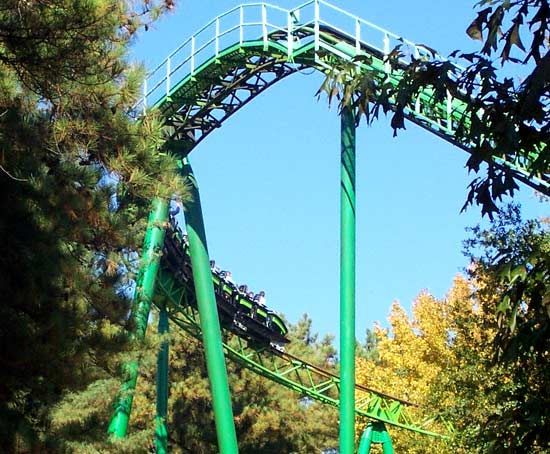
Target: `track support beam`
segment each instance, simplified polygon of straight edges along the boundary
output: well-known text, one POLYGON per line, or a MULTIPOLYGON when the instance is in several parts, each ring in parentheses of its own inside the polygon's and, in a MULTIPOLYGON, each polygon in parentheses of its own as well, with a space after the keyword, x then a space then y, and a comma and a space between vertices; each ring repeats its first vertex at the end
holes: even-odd
POLYGON ((369 454, 372 443, 378 444, 382 444, 383 454, 394 454, 394 451, 390 436, 386 429, 384 424, 380 422, 370 422, 363 433, 358 450, 358 454, 369 454))
POLYGON ((355 393, 355 229, 355 121, 352 107, 345 107, 341 113, 341 201, 340 214, 341 226, 340 289, 340 355, 341 359, 340 396, 340 454, 354 454, 355 393))
MULTIPOLYGON (((169 369, 169 344, 167 340, 163 339, 158 353, 157 362, 157 394, 155 430, 155 450, 156 454, 168 454, 168 437, 167 420, 169 387, 168 383, 169 369)), ((163 302, 160 308, 158 326, 158 334, 161 336, 168 334, 169 330, 169 326, 168 315, 166 306, 166 302, 163 302)))
MULTIPOLYGON (((159 269, 165 233, 165 226, 168 220, 168 201, 158 198, 153 201, 145 236, 142 257, 134 298, 132 313, 133 328, 132 341, 139 344, 144 338, 146 333, 152 298, 154 294, 157 274, 159 269)), ((108 430, 115 438, 123 438, 126 434, 138 375, 139 359, 135 359, 124 365, 126 380, 115 405, 115 413, 108 430)))
POLYGON ((210 380, 216 427, 220 454, 237 454, 238 450, 224 356, 221 337, 221 333, 208 254, 206 237, 197 182, 195 178, 189 160, 186 158, 181 161, 181 174, 189 180, 192 201, 186 205, 185 218, 196 295, 205 352, 208 375, 210 380))

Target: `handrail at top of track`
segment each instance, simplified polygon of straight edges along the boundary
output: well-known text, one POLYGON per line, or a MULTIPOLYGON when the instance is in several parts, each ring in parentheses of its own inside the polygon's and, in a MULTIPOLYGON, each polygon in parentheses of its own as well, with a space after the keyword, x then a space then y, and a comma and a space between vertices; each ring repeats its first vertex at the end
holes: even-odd
POLYGON ((305 25, 315 28, 314 38, 316 50, 319 46, 321 26, 329 27, 355 42, 358 56, 364 47, 370 47, 388 56, 392 48, 398 45, 407 47, 407 53, 413 58, 434 57, 433 52, 425 47, 403 38, 396 34, 350 13, 323 0, 311 0, 293 9, 287 10, 272 4, 260 2, 239 5, 214 18, 179 45, 159 64, 148 74, 143 84, 143 95, 133 107, 138 112, 146 113, 151 100, 155 101, 164 95, 169 96, 174 86, 172 82, 177 82, 185 75, 194 74, 197 67, 213 55, 218 57, 221 50, 238 42, 242 45, 245 41, 261 39, 267 44, 272 33, 277 31, 287 33, 287 57, 292 58, 296 33, 305 25))
MULTIPOLYGON (((288 10, 265 3, 254 3, 237 6, 212 20, 179 46, 159 65, 148 75, 143 84, 143 96, 135 105, 133 111, 137 115, 146 113, 152 99, 154 108, 178 98, 182 83, 193 85, 205 68, 235 58, 231 54, 237 50, 243 54, 243 70, 247 64, 246 57, 250 52, 264 56, 273 52, 276 56, 273 61, 279 64, 286 59, 287 70, 279 72, 279 78, 299 69, 300 65, 293 62, 300 60, 303 68, 303 57, 307 54, 309 59, 307 65, 322 71, 337 70, 337 65, 326 55, 332 55, 343 62, 352 60, 358 56, 367 55, 377 58, 383 63, 373 71, 381 77, 392 81, 394 85, 398 84, 404 68, 414 60, 444 59, 423 45, 414 43, 332 5, 324 0, 311 0, 296 8, 288 10), (397 45, 401 48, 398 67, 392 66, 387 59, 397 45), (334 37, 341 41, 334 43, 334 37)), ((465 96, 456 96, 447 91, 445 99, 433 105, 433 89, 427 86, 406 111, 406 118, 469 153, 472 144, 456 136, 457 127, 463 122, 468 125, 471 120, 463 116, 469 101, 465 96)), ((548 175, 539 171, 534 173, 531 165, 545 149, 548 144, 542 143, 528 153, 519 154, 512 150, 490 158, 498 167, 511 169, 517 179, 545 194, 550 195, 550 179, 548 175)), ((369 71, 374 70, 357 60, 358 69, 369 71)), ((463 68, 451 62, 461 72, 463 68)), ((226 118, 237 109, 225 114, 226 118)))

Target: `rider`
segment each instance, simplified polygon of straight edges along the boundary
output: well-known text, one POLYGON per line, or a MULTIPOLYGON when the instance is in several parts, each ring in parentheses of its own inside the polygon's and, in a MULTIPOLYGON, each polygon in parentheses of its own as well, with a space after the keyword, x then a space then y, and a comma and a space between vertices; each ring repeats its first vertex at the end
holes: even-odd
POLYGON ((217 275, 219 275, 221 271, 221 269, 216 265, 215 260, 210 260, 210 268, 213 273, 217 275))
POLYGON ((255 300, 256 302, 256 296, 257 298, 257 302, 260 306, 265 307, 266 307, 266 304, 265 291, 261 290, 258 295, 256 295, 255 300))

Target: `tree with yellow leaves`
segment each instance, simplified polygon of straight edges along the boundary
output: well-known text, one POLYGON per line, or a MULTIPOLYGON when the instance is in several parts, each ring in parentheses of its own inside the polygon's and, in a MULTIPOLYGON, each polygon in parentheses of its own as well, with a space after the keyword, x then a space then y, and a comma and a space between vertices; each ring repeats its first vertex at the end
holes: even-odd
MULTIPOLYGON (((545 325, 528 312, 535 306, 526 296, 516 308, 519 327, 504 351, 494 348, 502 344, 503 317, 497 309, 501 307, 509 287, 503 286, 499 270, 478 259, 473 261, 469 271, 470 280, 458 275, 445 300, 438 300, 427 293, 420 293, 413 305, 411 318, 398 302, 393 304, 389 317, 390 329, 383 329, 377 326, 375 332, 378 357, 374 359, 357 358, 357 383, 382 390, 420 405, 412 411, 419 420, 424 415, 441 415, 455 428, 448 440, 438 440, 390 429, 396 452, 406 452, 411 454, 448 452, 459 453, 548 453, 550 447, 544 430, 539 429, 547 423, 546 408, 542 403, 547 397, 548 369, 548 349, 525 348, 526 342, 543 344, 549 338, 541 328, 545 325)), ((530 251, 539 244, 547 247, 549 238, 546 231, 536 229, 530 224, 522 230, 516 221, 513 233, 499 224, 500 228, 482 232, 485 238, 494 242, 506 236, 511 245, 507 250, 500 245, 498 250, 530 251)))
MULTIPOLYGON (((448 345, 450 327, 449 316, 449 306, 447 300, 441 301, 426 292, 422 292, 413 303, 411 319, 397 300, 393 305, 389 317, 390 329, 384 329, 379 326, 375 327, 379 358, 376 360, 359 358, 357 366, 357 382, 375 389, 382 389, 389 393, 419 405, 420 407, 411 409, 421 419, 424 408, 434 411, 430 401, 431 391, 439 376, 451 360, 448 345)), ((396 451, 403 452, 405 448, 407 453, 424 453, 441 451, 443 441, 438 442, 403 431, 392 431, 392 436, 396 451)))

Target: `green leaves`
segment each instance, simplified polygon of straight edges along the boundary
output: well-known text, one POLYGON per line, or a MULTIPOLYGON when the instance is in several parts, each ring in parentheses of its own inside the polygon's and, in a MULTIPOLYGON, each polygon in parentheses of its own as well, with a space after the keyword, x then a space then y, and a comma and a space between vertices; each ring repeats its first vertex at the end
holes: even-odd
POLYGON ((537 221, 522 221, 519 206, 507 206, 493 221, 490 228, 484 230, 477 228, 471 231, 475 235, 469 242, 468 249, 478 251, 472 255, 475 265, 470 273, 477 283, 477 298, 488 303, 485 310, 494 310, 497 330, 494 339, 494 358, 489 366, 499 368, 506 379, 489 390, 499 399, 498 410, 488 419, 482 432, 496 453, 515 452, 527 453, 544 451, 550 444, 550 438, 543 428, 549 416, 550 400, 548 394, 540 391, 550 385, 549 363, 550 333, 550 259, 550 234, 548 227, 537 221))
MULTIPOLYGON (((407 49, 402 45, 393 49, 381 65, 371 67, 375 62, 362 61, 337 67, 329 74, 319 93, 326 92, 330 102, 351 103, 368 122, 374 121, 380 112, 392 112, 391 125, 395 134, 406 126, 404 120, 408 113, 415 110, 420 100, 421 109, 435 119, 445 120, 448 114, 446 109, 447 95, 466 104, 463 108, 453 107, 453 140, 468 149, 470 155, 466 167, 477 174, 468 187, 464 209, 472 205, 480 205, 482 214, 491 216, 498 211, 498 203, 505 197, 514 195, 518 180, 537 179, 547 180, 550 172, 550 111, 548 98, 550 74, 550 55, 547 51, 547 39, 550 28, 550 4, 534 0, 522 0, 515 2, 504 0, 478 1, 479 10, 465 32, 471 37, 482 42, 480 51, 472 53, 453 52, 450 57, 466 62, 466 70, 461 70, 447 61, 443 61, 433 52, 420 59, 406 57, 407 49), (509 69, 505 72, 494 63, 495 55, 499 55, 501 65, 523 65, 531 61, 536 64, 517 68, 522 72, 529 72, 522 82, 507 76, 509 69), (519 164, 525 173, 518 174, 514 168, 519 164), (524 44, 522 36, 528 36, 529 47, 524 44), (388 65, 392 74, 386 78, 388 65), (402 64, 408 58, 408 64, 402 64)), ((539 190, 547 191, 542 185, 539 190)))

